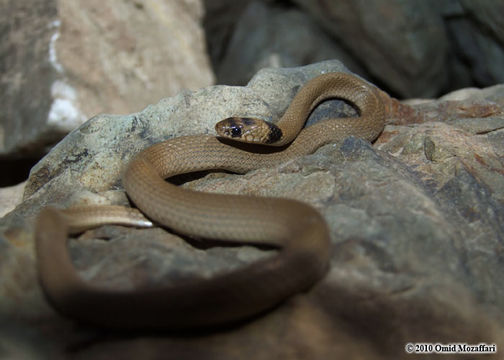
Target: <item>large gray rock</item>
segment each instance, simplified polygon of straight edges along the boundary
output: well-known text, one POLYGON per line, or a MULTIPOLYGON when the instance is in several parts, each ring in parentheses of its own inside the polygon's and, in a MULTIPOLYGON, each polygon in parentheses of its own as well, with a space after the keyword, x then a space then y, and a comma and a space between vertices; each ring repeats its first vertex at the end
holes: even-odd
POLYGON ((25 183, 23 182, 13 186, 0 188, 0 218, 14 209, 18 205, 22 202, 22 199, 24 191, 25 183))
MULTIPOLYGON (((214 68, 217 68, 219 63, 225 54, 227 45, 234 28, 242 13, 250 2, 255 0, 243 0, 239 1, 227 0, 203 0, 205 11, 205 15, 203 21, 203 26, 205 30, 208 47, 208 51, 214 68)), ((272 0, 268 0, 270 3, 272 0)))
POLYGON ((257 71, 265 67, 278 68, 299 66, 324 60, 337 59, 343 62, 349 69, 362 75, 366 74, 365 70, 357 64, 347 52, 336 43, 315 22, 309 15, 296 8, 289 8, 255 1, 249 4, 237 22, 224 57, 218 66, 217 77, 219 83, 230 85, 245 85, 257 71))
MULTIPOLYGON (((284 111, 295 92, 307 80, 326 71, 346 71, 338 62, 325 62, 301 68, 266 70, 259 72, 246 87, 215 86, 167 98, 141 112, 123 116, 98 115, 69 135, 31 171, 23 204, 0 221, 0 352, 12 358, 34 354, 33 358, 153 358, 321 359, 336 358, 359 359, 410 359, 403 349, 407 342, 439 342, 496 343, 501 349, 504 337, 504 267, 500 259, 504 230, 504 197, 503 132, 504 86, 461 92, 436 101, 422 101, 412 107, 395 103, 388 126, 373 146, 353 136, 338 144, 328 144, 313 154, 289 161, 273 169, 260 169, 246 175, 212 174, 183 185, 197 190, 288 197, 307 202, 321 211, 330 226, 332 242, 332 266, 326 277, 305 294, 297 295, 269 313, 235 328, 185 337, 162 334, 112 334, 76 325, 54 313, 43 297, 36 278, 33 251, 33 220, 40 208, 51 203, 63 206, 80 203, 128 203, 120 184, 120 173, 131 157, 138 151, 155 142, 182 135, 212 133, 214 122, 230 115, 258 116, 275 120, 284 111)), ((201 241, 190 245, 164 229, 140 230, 111 226, 87 232, 69 246, 75 263, 86 279, 109 286, 127 288, 189 281, 194 277, 209 276, 269 255, 268 251, 245 247, 203 249, 201 241)), ((335 100, 313 112, 311 119, 333 115, 343 102, 335 100)), ((444 355, 445 359, 459 359, 460 355, 444 355)))
POLYGON ((214 78, 206 55, 203 33, 199 23, 203 15, 203 8, 199 0, 143 2, 127 2, 116 0, 106 2, 94 0, 83 2, 67 0, 4 0, 0 6, 0 24, 5 41, 0 44, 1 63, 5 66, 0 75, 0 96, 2 103, 0 114, 0 155, 23 155, 27 153, 43 153, 46 145, 50 144, 97 113, 129 113, 140 110, 149 104, 169 95, 173 95, 183 89, 195 89, 211 84, 214 78))
POLYGON ((497 1, 492 1, 486 0, 477 2, 469 0, 460 0, 460 2, 464 8, 469 13, 476 18, 484 30, 489 30, 497 39, 501 44, 504 43, 504 25, 502 21, 502 16, 504 16, 504 3, 497 1))
POLYGON ((504 82, 504 73, 502 70, 504 62, 504 48, 500 40, 489 35, 485 29, 471 18, 454 18, 447 22, 449 31, 454 43, 453 45, 460 58, 466 62, 468 68, 468 72, 472 75, 476 84, 487 84, 500 83, 504 82))
POLYGON ((473 86, 487 86, 502 82, 504 55, 502 18, 504 14, 504 4, 498 1, 445 0, 437 1, 394 0, 390 1, 373 0, 367 1, 298 0, 293 2, 269 0, 242 1, 226 0, 208 0, 204 2, 208 11, 205 21, 205 28, 214 67, 217 71, 219 84, 244 84, 255 70, 262 66, 291 66, 304 64, 321 59, 336 58, 344 62, 351 70, 375 81, 401 98, 438 96, 450 89, 473 86))
POLYGON ((448 83, 448 73, 445 68, 448 43, 442 20, 435 6, 426 1, 406 1, 396 0, 383 2, 379 0, 363 1, 344 0, 340 1, 322 0, 318 1, 306 0, 296 0, 299 4, 312 14, 329 33, 343 43, 366 67, 371 74, 395 91, 405 97, 418 96, 433 96, 448 83))

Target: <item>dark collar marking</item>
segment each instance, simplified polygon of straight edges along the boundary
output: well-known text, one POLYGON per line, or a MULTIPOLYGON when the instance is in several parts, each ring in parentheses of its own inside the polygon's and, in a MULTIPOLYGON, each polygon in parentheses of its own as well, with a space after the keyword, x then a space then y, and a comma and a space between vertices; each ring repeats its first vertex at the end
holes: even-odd
POLYGON ((266 142, 267 144, 271 144, 276 142, 280 140, 283 135, 282 130, 277 126, 276 125, 269 122, 265 122, 268 124, 270 130, 266 142))

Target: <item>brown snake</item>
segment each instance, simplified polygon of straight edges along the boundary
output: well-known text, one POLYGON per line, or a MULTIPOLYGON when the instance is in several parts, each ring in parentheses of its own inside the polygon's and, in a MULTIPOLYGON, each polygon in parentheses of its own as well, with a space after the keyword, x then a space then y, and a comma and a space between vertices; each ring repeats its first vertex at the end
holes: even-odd
MULTIPOLYGON (((330 257, 329 231, 323 217, 314 208, 298 201, 287 199, 206 193, 181 188, 164 181, 168 177, 189 172, 218 169, 241 173, 263 167, 271 167, 290 159, 313 152, 322 145, 353 135, 372 141, 377 137, 384 127, 385 111, 381 92, 358 78, 342 73, 329 73, 310 80, 297 94, 278 124, 272 145, 289 144, 270 151, 254 152, 211 135, 185 136, 158 143, 139 153, 129 164, 122 178, 123 185, 132 202, 150 219, 181 234, 231 242, 268 245, 279 249, 278 254, 231 272, 211 278, 170 287, 127 290, 111 289, 85 282, 78 274, 71 261, 67 247, 67 234, 103 224, 111 223, 143 226, 151 224, 142 215, 133 209, 116 206, 89 206, 60 210, 45 208, 37 218, 35 235, 39 277, 42 288, 53 307, 64 315, 81 322, 105 327, 178 329, 219 325, 245 319, 271 308, 293 294, 306 290, 326 273, 330 257), (330 98, 341 98, 352 102, 359 110, 360 117, 325 120, 299 131, 312 110, 321 102, 330 98)), ((246 127, 254 121, 229 118, 215 126, 222 136, 237 137, 246 133, 246 127)))

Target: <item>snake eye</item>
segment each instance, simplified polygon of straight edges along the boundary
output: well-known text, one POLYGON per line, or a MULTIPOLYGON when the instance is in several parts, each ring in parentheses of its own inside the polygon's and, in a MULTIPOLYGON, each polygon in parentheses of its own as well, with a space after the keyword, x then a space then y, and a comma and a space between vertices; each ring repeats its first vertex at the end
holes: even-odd
POLYGON ((234 137, 240 137, 242 134, 241 128, 237 127, 238 126, 233 126, 231 129, 231 136, 234 137))

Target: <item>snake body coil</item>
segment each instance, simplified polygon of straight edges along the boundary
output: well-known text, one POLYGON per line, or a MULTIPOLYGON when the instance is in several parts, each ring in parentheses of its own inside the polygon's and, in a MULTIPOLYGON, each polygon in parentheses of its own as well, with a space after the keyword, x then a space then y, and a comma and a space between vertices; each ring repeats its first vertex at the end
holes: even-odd
MULTIPOLYGON (((311 80, 299 91, 281 120, 277 123, 282 133, 275 145, 289 145, 276 151, 257 153, 235 146, 214 136, 206 135, 180 137, 156 144, 139 153, 130 163, 122 179, 125 190, 132 201, 148 218, 182 234, 232 242, 269 245, 279 249, 278 254, 235 271, 212 278, 171 287, 151 289, 119 290, 96 286, 81 279, 71 262, 67 247, 67 233, 110 222, 138 225, 149 225, 148 221, 134 210, 115 206, 93 206, 63 210, 45 208, 38 217, 35 234, 39 276, 42 287, 51 304, 62 314, 79 321, 105 327, 178 329, 225 324, 253 316, 274 306, 293 294, 306 290, 324 275, 327 270, 330 256, 329 231, 323 218, 314 208, 295 200, 197 192, 172 185, 163 179, 179 174, 196 171, 218 169, 241 173, 262 167, 270 167, 295 157, 314 152, 321 145, 353 135, 373 141, 383 129, 385 114, 381 96, 375 88, 356 77, 341 73, 329 73, 311 80), (342 98, 355 104, 360 112, 360 117, 327 120, 311 126, 299 132, 311 111, 321 102, 329 98, 342 98)), ((223 136, 228 122, 216 126, 223 136)))

